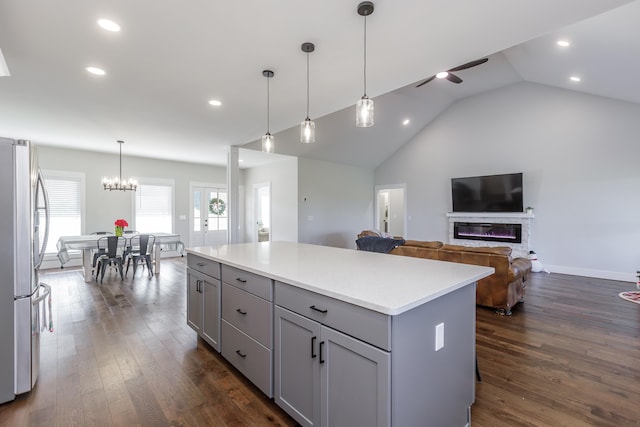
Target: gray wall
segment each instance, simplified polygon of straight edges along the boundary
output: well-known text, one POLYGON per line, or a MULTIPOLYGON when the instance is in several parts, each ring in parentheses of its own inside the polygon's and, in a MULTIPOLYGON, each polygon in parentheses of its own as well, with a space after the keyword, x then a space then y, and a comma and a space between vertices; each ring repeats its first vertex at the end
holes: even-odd
POLYGON ((637 164, 640 157, 640 105, 528 83, 521 83, 459 101, 451 106, 412 140, 376 169, 374 182, 378 185, 400 182, 407 182, 408 239, 446 240, 448 223, 445 214, 451 210, 450 181, 451 177, 518 172, 524 172, 524 204, 535 208, 533 227, 532 246, 545 266, 553 271, 595 277, 634 281, 636 270, 640 269, 640 169, 637 164))
POLYGON ((354 249, 356 236, 361 230, 373 227, 374 215, 374 198, 373 171, 357 167, 321 161, 300 158, 298 164, 298 216, 299 242, 354 249))
POLYGON ((297 202, 298 186, 298 159, 294 157, 289 157, 273 163, 258 167, 249 168, 242 170, 244 190, 244 242, 253 242, 252 234, 255 229, 255 222, 253 218, 253 184, 271 183, 271 218, 270 241, 288 241, 297 242, 298 236, 298 206, 297 202))
MULTIPOLYGON (((47 146, 38 146, 40 165, 42 169, 64 171, 81 172, 85 174, 85 196, 86 216, 84 232, 88 233, 100 230, 112 231, 114 227, 113 222, 119 218, 124 218, 130 223, 133 216, 133 198, 131 192, 104 191, 101 183, 102 177, 118 175, 119 163, 118 155, 87 151, 66 149, 47 146)), ((174 232, 183 235, 184 244, 188 244, 189 228, 189 216, 191 212, 189 205, 189 182, 226 182, 226 168, 206 165, 167 161, 127 156, 122 157, 123 177, 136 177, 170 179, 174 179, 174 232), (179 215, 184 215, 186 219, 181 220, 179 215)))

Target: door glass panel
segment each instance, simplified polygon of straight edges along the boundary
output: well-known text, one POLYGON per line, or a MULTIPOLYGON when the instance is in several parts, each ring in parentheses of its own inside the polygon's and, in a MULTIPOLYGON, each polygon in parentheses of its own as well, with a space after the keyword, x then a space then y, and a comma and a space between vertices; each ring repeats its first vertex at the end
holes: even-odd
POLYGON ((201 196, 200 198, 201 192, 197 190, 193 194, 193 231, 200 231, 201 229, 201 196))

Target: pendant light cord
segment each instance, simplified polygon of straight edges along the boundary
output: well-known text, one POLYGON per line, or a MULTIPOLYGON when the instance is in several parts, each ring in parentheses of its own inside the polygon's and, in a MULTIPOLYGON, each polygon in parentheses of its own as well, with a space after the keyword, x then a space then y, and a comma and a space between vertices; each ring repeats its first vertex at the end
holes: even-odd
POLYGON ((267 79, 267 133, 269 133, 269 121, 270 115, 269 117, 270 105, 270 97, 269 82, 270 78, 268 76, 267 79))
POLYGON ((122 182, 122 153, 121 155, 122 148, 122 142, 119 142, 119 167, 119 178, 121 184, 122 182))
POLYGON ((307 120, 309 120, 309 52, 306 53, 307 59, 307 103, 307 120))
POLYGON ((364 19, 364 80, 364 97, 366 97, 366 91, 367 93, 366 86, 366 78, 367 58, 367 38, 366 33, 367 27, 366 23, 367 21, 367 17, 365 14, 364 19))

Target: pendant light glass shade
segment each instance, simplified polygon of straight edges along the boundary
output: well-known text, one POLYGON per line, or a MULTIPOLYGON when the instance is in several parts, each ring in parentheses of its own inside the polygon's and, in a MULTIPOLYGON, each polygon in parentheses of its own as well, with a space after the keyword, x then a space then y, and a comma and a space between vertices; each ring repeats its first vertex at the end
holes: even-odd
POLYGON ((274 76, 274 72, 270 70, 263 70, 262 75, 267 78, 267 130, 266 134, 262 136, 262 152, 269 153, 274 153, 275 147, 275 141, 274 136, 270 134, 269 129, 269 104, 270 98, 269 83, 269 79, 274 76))
POLYGON ((374 102, 366 95, 366 46, 366 20, 367 16, 372 14, 374 10, 374 4, 369 1, 363 1, 358 6, 357 11, 360 16, 364 16, 364 73, 363 71, 364 79, 364 94, 361 99, 357 102, 356 109, 356 127, 371 127, 374 123, 374 102))
POLYGON ((315 143, 315 123, 307 117, 301 124, 300 141, 304 143, 315 143))
POLYGON ((274 138, 275 137, 268 132, 266 134, 262 136, 262 152, 269 153, 274 153, 275 143, 274 138))
POLYGON ((356 113, 356 127, 369 127, 373 126, 374 122, 374 102, 365 95, 357 102, 356 113))
POLYGON ((307 54, 307 96, 307 114, 305 120, 301 122, 300 135, 300 142, 305 143, 315 143, 315 124, 309 117, 309 53, 314 51, 315 47, 313 43, 306 42, 302 44, 301 48, 303 52, 307 54))

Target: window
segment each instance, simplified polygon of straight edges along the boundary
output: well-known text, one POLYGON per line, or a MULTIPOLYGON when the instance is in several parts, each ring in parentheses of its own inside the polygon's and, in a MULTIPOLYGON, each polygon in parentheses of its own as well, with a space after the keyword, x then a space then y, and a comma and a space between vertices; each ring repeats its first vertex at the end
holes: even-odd
POLYGON ((173 181, 169 181, 163 180, 162 183, 157 182, 144 184, 139 185, 135 194, 135 230, 142 233, 164 232, 169 233, 173 233, 173 181))
MULTIPOLYGON (((50 216, 49 235, 46 250, 46 254, 53 254, 57 253, 56 243, 61 236, 81 235, 83 229, 84 195, 84 174, 80 173, 56 171, 43 171, 43 174, 49 200, 49 210, 50 216)), ((40 220, 41 225, 45 223, 45 219, 43 216, 40 220)))

